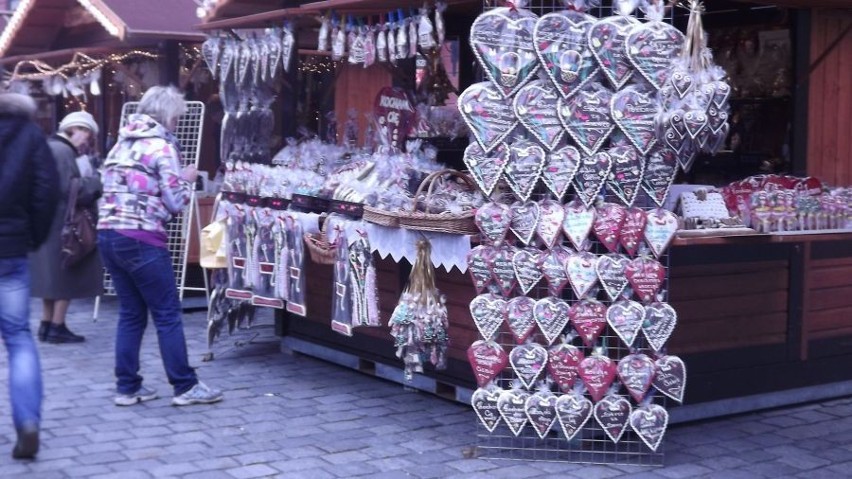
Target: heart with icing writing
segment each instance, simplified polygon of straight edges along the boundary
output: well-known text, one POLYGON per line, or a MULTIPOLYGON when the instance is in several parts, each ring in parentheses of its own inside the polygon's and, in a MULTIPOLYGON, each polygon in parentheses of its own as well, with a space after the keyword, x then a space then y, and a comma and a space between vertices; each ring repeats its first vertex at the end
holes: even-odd
POLYGON ((513 258, 517 248, 509 246, 504 246, 495 250, 492 262, 492 277, 502 293, 506 297, 510 296, 517 283, 513 262, 513 258))
POLYGON ((668 355, 657 358, 655 362, 656 370, 652 385, 660 392, 678 402, 682 404, 685 391, 686 381, 686 368, 682 359, 677 356, 668 355))
POLYGON ((506 320, 510 330, 518 344, 524 343, 530 336, 533 332, 536 324, 533 311, 535 304, 535 300, 526 296, 518 296, 507 301, 507 313, 506 320))
POLYGON ((648 404, 640 407, 633 411, 630 416, 629 421, 632 428, 647 446, 653 451, 657 450, 666 432, 669 419, 669 415, 665 408, 657 404, 648 404))
POLYGON ((598 194, 600 193, 613 167, 613 163, 608 153, 602 151, 590 156, 582 159, 579 167, 574 179, 574 185, 577 196, 585 206, 590 207, 594 204, 598 194))
POLYGON ((626 269, 626 275, 631 286, 638 297, 645 303, 654 302, 665 280, 665 268, 656 260, 649 258, 644 258, 640 257, 632 260, 626 269))
POLYGON ((610 156, 612 161, 612 169, 608 178, 607 184, 609 189, 628 207, 633 204, 640 190, 640 184, 644 174, 645 164, 644 156, 640 155, 634 147, 615 147, 608 150, 610 156))
POLYGON ((530 393, 522 389, 513 389, 504 391, 498 400, 498 410, 504 421, 515 436, 519 436, 528 419, 526 415, 526 400, 530 397, 530 393))
POLYGON ((630 256, 635 256, 643 239, 647 221, 646 212, 639 208, 634 207, 627 209, 619 240, 621 245, 630 256))
POLYGON ((657 141, 655 127, 655 118, 658 112, 656 102, 650 93, 643 92, 634 87, 629 87, 614 94, 611 100, 611 114, 614 121, 627 138, 643 155, 648 153, 657 141))
POLYGON ((505 100, 499 90, 489 82, 480 82, 470 86, 461 93, 458 100, 458 108, 463 119, 481 147, 482 151, 487 154, 497 147, 514 129, 519 124, 510 100, 505 100))
POLYGON ((631 396, 637 403, 641 403, 651 386, 652 380, 655 373, 655 365, 653 360, 645 354, 638 353, 625 356, 618 363, 617 370, 619 379, 625 387, 631 396))
POLYGON ((568 99, 560 98, 557 107, 557 113, 562 124, 581 149, 588 155, 592 155, 599 150, 615 127, 610 110, 610 103, 613 93, 603 88, 592 91, 581 90, 568 99))
POLYGON ((562 334, 569 322, 569 317, 570 307, 567 302, 555 297, 547 297, 537 300, 534 307, 534 319, 550 345, 562 334))
POLYGON ((506 301, 498 296, 491 293, 487 293, 475 297, 469 305, 470 312, 475 324, 481 335, 484 339, 489 340, 493 339, 503 321, 506 315, 506 301))
POLYGON ((524 201, 528 200, 540 176, 546 160, 546 154, 543 148, 533 141, 521 140, 510 145, 510 161, 505 170, 504 175, 506 181, 519 200, 524 201))
POLYGON ((529 83, 520 89, 515 96, 513 102, 514 112, 520 123, 550 151, 554 150, 565 133, 554 106, 560 97, 559 93, 551 83, 541 80, 537 80, 529 83))
POLYGON ((580 201, 576 199, 565 205, 565 216, 562 227, 564 235, 569 239, 576 249, 583 250, 589 234, 594 224, 596 213, 595 209, 587 206, 580 201))
POLYGON ((545 438, 556 421, 556 406, 557 396, 550 391, 540 391, 531 395, 527 400, 525 406, 526 413, 531 425, 541 439, 545 438))
POLYGON ((489 153, 485 153, 479 143, 472 143, 464 150, 463 160, 471 176, 485 195, 490 195, 494 189, 508 162, 508 149, 504 144, 500 144, 489 153))
POLYGON ((593 403, 583 396, 576 394, 566 394, 557 398, 556 407, 557 418, 559 422, 566 439, 569 441, 576 437, 591 417, 593 408, 593 403))
POLYGON ((588 41, 592 51, 606 77, 616 89, 621 89, 635 72, 627 55, 626 46, 626 41, 630 32, 639 22, 635 18, 625 15, 618 15, 598 20, 588 32, 588 41))
POLYGON ((684 34, 670 24, 663 22, 649 22, 633 29, 627 37, 626 46, 627 57, 639 73, 656 88, 659 89, 666 83, 673 60, 679 57, 685 42, 684 34))
POLYGON ((488 432, 493 432, 496 428, 500 421, 501 417, 497 406, 499 398, 503 391, 498 388, 487 389, 483 388, 479 388, 471 395, 471 404, 477 416, 482 424, 488 432))
POLYGON ((573 252, 567 247, 562 245, 556 245, 548 251, 544 251, 540 260, 539 266, 544 277, 548 283, 548 289, 551 295, 558 296, 568 282, 568 277, 565 269, 565 265, 573 252))
POLYGON ((593 229, 597 238, 609 251, 614 253, 618 251, 621 231, 626 215, 627 209, 620 205, 612 203, 605 203, 597 208, 593 229))
POLYGON ((467 356, 479 387, 483 387, 497 377, 508 364, 509 360, 508 356, 501 346, 494 342, 488 342, 483 340, 479 340, 470 345, 467 351, 467 356))
POLYGON ((542 272, 538 265, 542 255, 542 252, 536 248, 532 247, 520 249, 513 255, 513 266, 518 284, 524 294, 529 293, 538 283, 542 278, 542 272))
POLYGON ((594 414, 595 418, 609 438, 615 443, 619 441, 626 430, 629 418, 632 411, 632 406, 627 398, 611 395, 605 398, 596 404, 594 408, 594 414))
POLYGON ((597 301, 584 299, 574 304, 569 313, 570 320, 574 327, 578 332, 585 346, 590 348, 594 346, 597 340, 605 328, 607 323, 606 316, 607 307, 602 303, 597 301))
POLYGON ((467 257, 468 270, 472 278, 477 294, 482 293, 493 281, 492 264, 495 253, 494 247, 487 245, 480 245, 470 250, 467 257))
POLYGON ((570 10, 546 14, 537 21, 534 31, 534 47, 545 72, 563 97, 569 97, 595 77, 600 67, 588 46, 588 33, 594 24, 595 18, 586 14, 570 10))
POLYGON ((596 269, 598 258, 595 254, 588 252, 579 252, 570 256, 566 264, 566 270, 569 281, 575 294, 578 299, 582 299, 592 288, 597 282, 597 274, 596 269))
POLYGON ((503 97, 509 98, 531 78, 539 67, 538 59, 533 46, 533 33, 538 17, 527 10, 504 8, 496 8, 478 16, 470 27, 470 43, 474 53, 487 76, 499 89, 503 97))
POLYGON ((574 147, 569 145, 552 152, 548 155, 543 169, 541 178, 546 187, 560 200, 564 197, 579 168, 581 159, 579 151, 574 147))
POLYGON ((583 352, 577 347, 567 343, 559 343, 548 348, 548 355, 547 370, 550 375, 561 391, 568 393, 572 391, 579 377, 579 364, 584 358, 583 352))
POLYGON ((617 374, 616 365, 611 359, 602 355, 594 354, 583 359, 580 363, 578 368, 580 376, 594 402, 598 402, 602 399, 612 384, 617 374))
POLYGON ((501 203, 489 202, 477 208, 474 219, 477 226, 484 237, 490 241, 498 244, 504 240, 510 226, 512 217, 509 206, 501 203))
POLYGON ((646 166, 642 181, 642 187, 654 203, 658 206, 662 207, 665 202, 676 176, 678 167, 677 154, 665 145, 657 145, 648 155, 646 161, 646 166))
POLYGON ((642 330, 650 345, 654 351, 661 351, 675 329, 677 322, 677 314, 674 308, 667 303, 655 302, 646 306, 642 330))
POLYGON ((625 269, 630 260, 627 256, 619 254, 608 254, 600 257, 596 267, 598 278, 604 290, 609 298, 614 301, 620 297, 627 285, 627 280, 625 276, 625 269))
POLYGON ((612 304, 607 309, 606 316, 607 322, 613 330, 625 344, 629 347, 633 345, 644 320, 644 308, 640 303, 629 300, 619 300, 612 304))
POLYGON ((676 214, 661 208, 651 210, 647 214, 647 222, 644 233, 645 239, 654 255, 659 258, 664 254, 677 232, 679 225, 679 220, 676 214))
POLYGON ((538 202, 530 201, 523 202, 517 201, 510 206, 511 210, 512 219, 510 227, 515 236, 525 245, 529 245, 534 237, 540 214, 538 202))
POLYGON ((542 346, 536 343, 527 343, 521 345, 515 346, 510 354, 510 363, 516 375, 521 381, 526 388, 531 389, 546 366, 547 360, 547 350, 542 346))
POLYGON ((553 247, 556 243, 560 236, 565 214, 562 204, 557 201, 548 199, 539 202, 540 216, 536 231, 537 235, 548 249, 553 247))

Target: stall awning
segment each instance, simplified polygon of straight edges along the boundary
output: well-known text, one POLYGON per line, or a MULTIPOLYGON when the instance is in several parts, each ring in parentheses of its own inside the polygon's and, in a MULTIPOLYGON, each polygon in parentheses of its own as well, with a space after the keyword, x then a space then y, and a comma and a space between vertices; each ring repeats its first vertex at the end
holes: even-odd
POLYGON ((218 0, 211 10, 208 11, 207 16, 202 20, 209 22, 250 15, 267 12, 284 8, 289 6, 292 7, 298 6, 299 1, 293 0, 218 0))

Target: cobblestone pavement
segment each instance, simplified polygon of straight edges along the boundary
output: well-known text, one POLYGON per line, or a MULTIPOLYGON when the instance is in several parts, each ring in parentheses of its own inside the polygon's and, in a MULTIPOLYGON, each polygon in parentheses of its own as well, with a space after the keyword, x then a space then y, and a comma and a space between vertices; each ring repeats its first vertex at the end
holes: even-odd
MULTIPOLYGON (((320 479, 342 477, 401 478, 479 478, 574 477, 588 479, 619 477, 648 478, 723 478, 798 477, 812 479, 850 477, 852 469, 852 398, 843 399, 695 424, 673 426, 667 436, 666 467, 591 466, 538 462, 512 462, 464 457, 464 450, 475 443, 475 415, 466 407, 425 394, 405 391, 401 386, 307 357, 282 355, 271 328, 255 328, 259 335, 250 343, 236 347, 233 337, 221 342, 213 362, 203 362, 205 315, 201 312, 185 316, 191 359, 203 381, 226 390, 226 400, 214 406, 170 407, 170 391, 159 359, 153 327, 149 327, 144 344, 142 372, 149 387, 155 387, 163 398, 123 409, 113 406, 112 344, 116 303, 108 299, 102 307, 99 322, 91 323, 92 302, 74 302, 68 325, 88 338, 83 345, 40 345, 46 390, 41 451, 36 462, 13 461, 9 455, 14 439, 7 398, 5 353, 0 356, 0 477, 55 478, 148 478, 179 477, 203 479, 273 477, 320 479)), ((40 305, 34 302, 33 325, 40 314, 40 305)))

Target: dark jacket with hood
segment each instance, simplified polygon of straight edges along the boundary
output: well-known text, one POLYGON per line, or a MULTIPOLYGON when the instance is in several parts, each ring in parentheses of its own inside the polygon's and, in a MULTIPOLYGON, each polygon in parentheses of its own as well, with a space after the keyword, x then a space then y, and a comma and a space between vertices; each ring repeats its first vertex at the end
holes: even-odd
POLYGON ((0 258, 21 257, 39 246, 47 237, 54 215, 58 198, 58 175, 55 163, 43 132, 31 119, 36 109, 35 103, 29 96, 13 93, 0 93, 0 258))

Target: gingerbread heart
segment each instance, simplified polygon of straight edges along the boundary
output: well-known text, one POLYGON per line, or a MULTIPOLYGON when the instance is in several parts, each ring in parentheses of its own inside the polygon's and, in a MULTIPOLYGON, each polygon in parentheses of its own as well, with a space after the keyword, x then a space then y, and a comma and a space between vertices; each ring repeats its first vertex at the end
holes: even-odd
POLYGON ((659 144, 651 150, 647 157, 645 172, 642 181, 642 187, 654 203, 658 206, 662 207, 665 202, 676 176, 678 167, 677 156, 675 152, 665 145, 659 144))
POLYGON ((541 178, 546 187, 554 194, 557 200, 561 200, 565 195, 580 166, 580 152, 574 147, 569 145, 552 152, 548 155, 543 169, 541 178))
POLYGON ((510 330, 518 344, 524 343, 530 336, 533 332, 535 327, 535 319, 533 310, 535 305, 535 300, 526 296, 518 296, 507 301, 507 315, 506 320, 510 330))
POLYGON ((599 66, 588 45, 588 33, 594 24, 594 17, 575 11, 568 10, 546 14, 537 21, 534 32, 534 46, 544 71, 563 97, 569 97, 593 79, 599 70, 599 66))
POLYGON ((477 328, 481 335, 485 340, 492 340, 499 329, 506 316, 506 301, 498 296, 490 293, 486 293, 478 296, 473 299, 469 306, 471 316, 477 328))
POLYGON ((540 391, 531 395, 526 401, 525 406, 526 414, 533 428, 542 440, 545 438, 556 421, 556 407, 557 396, 549 391, 540 391))
POLYGON ((504 296, 509 297, 517 283, 516 277, 513 264, 513 258, 517 249, 510 246, 504 246, 495 250, 492 262, 492 276, 495 282, 504 296))
POLYGON ((499 89, 504 98, 509 98, 523 86, 534 74, 539 67, 538 60, 533 47, 533 33, 538 17, 529 11, 511 8, 496 8, 478 16, 470 27, 470 43, 474 53, 487 76, 499 89))
POLYGON ((627 56, 632 64, 641 75, 656 88, 660 89, 668 79, 672 61, 680 56, 685 40, 684 34, 670 24, 661 21, 659 22, 648 22, 631 30, 626 42, 626 50, 627 56))
POLYGON ((643 332, 653 350, 658 351, 662 350, 676 327, 677 321, 677 314, 674 308, 667 303, 655 302, 645 306, 644 321, 642 327, 643 332))
POLYGON ((627 280, 625 276, 625 268, 629 264, 630 260, 627 256, 619 254, 608 254, 600 257, 596 267, 598 278, 604 290, 609 298, 614 301, 620 297, 627 285, 627 280))
POLYGON ((526 400, 530 397, 530 393, 522 389, 504 390, 498 401, 498 410, 504 421, 515 436, 519 436, 528 419, 526 415, 526 400))
POLYGON ((677 131, 674 127, 668 126, 664 128, 663 137, 664 145, 676 153, 674 154, 680 154, 689 141, 688 138, 679 135, 677 131))
POLYGON ((534 236, 539 219, 540 214, 538 202, 530 201, 522 202, 518 201, 511 205, 512 220, 510 228, 517 238, 526 245, 530 244, 534 236))
POLYGON ((711 102, 720 110, 724 110, 726 107, 732 90, 730 86, 726 81, 718 80, 713 82, 713 87, 714 95, 711 102))
POLYGON ((472 143, 464 150, 463 160, 471 176, 485 195, 490 195, 493 191, 505 168, 508 163, 508 149, 504 144, 500 144, 489 153, 485 153, 479 143, 472 143))
POLYGON ((657 404, 650 404, 639 407, 630 414, 629 422, 632 428, 646 445, 653 451, 657 450, 666 432, 669 418, 668 412, 661 406, 657 404))
POLYGON ((510 145, 510 161, 504 173, 505 179, 517 198, 524 202, 528 200, 540 176, 546 160, 546 155, 544 149, 536 143, 528 140, 520 140, 510 145))
POLYGON ((468 270, 472 278, 477 294, 482 293, 493 282, 492 268, 492 264, 495 253, 494 247, 487 245, 481 245, 471 249, 467 257, 468 270))
POLYGON ((655 371, 655 365, 653 360, 649 356, 640 353, 638 354, 631 354, 624 357, 619 361, 617 369, 619 379, 625 387, 630 395, 637 403, 641 403, 650 388, 655 371))
POLYGON ((677 94, 678 98, 683 99, 691 91, 694 84, 694 79, 692 75, 684 66, 677 65, 672 69, 669 81, 669 83, 677 94))
POLYGON ((476 211, 474 219, 477 226, 484 237, 493 243, 501 244, 509 230, 512 218, 511 209, 505 204, 493 202, 489 202, 479 207, 476 211))
POLYGON ((684 363, 680 357, 670 355, 659 357, 655 362, 655 374, 652 385, 663 394, 682 404, 685 391, 686 381, 686 368, 684 363))
POLYGON ((509 359, 507 354, 499 344, 482 340, 479 340, 470 345, 467 351, 467 356, 470 363, 476 380, 479 387, 483 387, 497 377, 503 370, 508 365, 509 359))
POLYGON ((630 32, 639 22, 635 18, 625 15, 618 15, 599 20, 593 25, 588 34, 589 45, 603 72, 615 89, 621 89, 635 72, 627 55, 626 46, 626 41, 630 32))
POLYGON ((570 320, 574 327, 578 332, 585 346, 591 348, 596 344, 598 338, 605 328, 607 323, 606 316, 607 307, 601 302, 584 299, 574 304, 569 313, 570 320))
POLYGON ((521 381, 526 388, 531 389, 546 366, 547 360, 547 350, 542 346, 536 343, 527 343, 521 345, 515 346, 510 354, 510 363, 516 375, 521 381))
POLYGON ((592 288, 597 282, 597 274, 596 269, 598 257, 592 253, 588 252, 579 252, 570 256, 566 265, 566 270, 569 281, 577 298, 582 299, 592 288))
POLYGON ((685 173, 689 172, 697 157, 699 151, 697 145, 692 141, 685 140, 679 153, 678 160, 680 167, 685 173))
POLYGON ((706 112, 704 109, 699 108, 697 109, 693 109, 686 111, 683 120, 686 130, 690 138, 696 139, 701 131, 703 131, 707 126, 708 120, 706 112))
POLYGON ((646 214, 648 221, 645 228, 644 235, 645 239, 654 255, 659 258, 664 254, 677 232, 679 225, 679 220, 676 214, 662 208, 658 208, 650 211, 646 214))
POLYGON ((544 277, 547 281, 550 294, 554 296, 558 296, 568 282, 568 278, 565 266, 572 253, 570 249, 562 245, 556 245, 548 251, 543 252, 540 261, 539 266, 544 277))
POLYGON ((632 410, 632 406, 628 400, 619 396, 611 395, 598 402, 594 407, 594 414, 595 418, 609 438, 615 443, 620 440, 627 428, 628 421, 632 410))
POLYGON ((619 240, 621 245, 630 256, 635 256, 643 239, 647 221, 646 212, 639 208, 634 207, 627 209, 619 240))
POLYGON ((614 94, 611 100, 611 114, 615 123, 634 147, 640 151, 643 155, 647 154, 657 141, 655 127, 655 118, 658 113, 658 108, 655 100, 650 93, 644 92, 635 87, 629 87, 614 94))
POLYGON ((561 343, 551 346, 548 350, 548 355, 547 370, 550 375, 561 391, 568 393, 572 391, 579 377, 579 364, 584 358, 583 352, 577 347, 567 343, 561 343))
POLYGON ((613 253, 617 252, 620 242, 620 234, 626 215, 627 210, 622 206, 612 203, 605 203, 597 208, 593 229, 597 238, 609 251, 613 253))
POLYGON ((535 320, 546 339, 548 344, 552 344, 563 332, 568 324, 569 318, 570 307, 567 302, 555 297, 546 297, 536 301, 534 308, 534 314, 535 320))
POLYGON ((597 196, 602 189, 613 167, 613 163, 608 153, 604 152, 599 152, 589 157, 582 159, 579 167, 574 179, 574 185, 577 196, 585 206, 590 207, 595 203, 597 196))
POLYGON ((514 129, 518 123, 511 101, 504 99, 500 91, 491 82, 481 82, 471 85, 463 91, 458 100, 458 108, 463 119, 481 147, 482 151, 487 154, 497 147, 514 129))
POLYGON ((714 104, 707 110, 708 120, 708 125, 709 129, 712 134, 717 134, 721 131, 724 126, 728 121, 728 116, 727 112, 717 109, 714 104))
POLYGON ((565 215, 563 207, 559 202, 550 199, 539 202, 540 216, 536 231, 537 235, 548 249, 552 248, 556 243, 560 235, 565 215))
POLYGON ((608 307, 606 315, 607 322, 613 330, 625 344, 629 347, 633 345, 644 320, 644 308, 640 303, 629 300, 619 300, 608 307))
POLYGON ((602 88, 594 91, 581 90, 568 99, 560 98, 557 107, 557 113, 562 124, 579 147, 588 155, 593 155, 599 150, 615 127, 610 110, 610 102, 613 94, 608 90, 602 88))
POLYGON ((542 256, 542 252, 536 248, 528 247, 517 251, 513 257, 513 266, 518 284, 524 294, 529 293, 538 283, 542 278, 542 272, 539 267, 539 263, 542 256))
POLYGON ((591 417, 593 408, 593 403, 586 398, 578 394, 566 394, 561 396, 557 399, 556 406, 557 418, 567 441, 571 441, 579 433, 591 417))
POLYGON ((477 416, 482 424, 488 432, 493 432, 496 428, 500 421, 501 417, 497 406, 499 398, 503 391, 498 388, 489 389, 479 388, 471 395, 471 404, 477 416))
POLYGON ((631 286, 638 297, 645 303, 654 302, 665 280, 665 268, 657 261, 653 259, 640 257, 632 260, 626 269, 626 275, 631 286))
POLYGON ((580 200, 576 199, 564 206, 565 214, 565 218, 563 222, 562 228, 565 235, 578 250, 583 250, 590 232, 593 226, 596 215, 596 210, 583 204, 580 200))
POLYGON ((605 356, 596 354, 585 358, 580 363, 578 368, 580 377, 581 377, 593 401, 598 402, 603 398, 612 384, 617 374, 616 365, 611 359, 605 356))
POLYGON ((554 150, 566 132, 561 124, 554 106, 560 97, 555 87, 549 82, 538 80, 529 83, 520 89, 515 96, 513 102, 514 111, 521 124, 550 151, 554 150))
POLYGON ((644 156, 640 155, 634 147, 614 147, 607 151, 612 161, 612 169, 608 178, 607 185, 610 190, 628 207, 633 204, 640 190, 640 184, 644 175, 645 163, 644 156))

